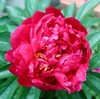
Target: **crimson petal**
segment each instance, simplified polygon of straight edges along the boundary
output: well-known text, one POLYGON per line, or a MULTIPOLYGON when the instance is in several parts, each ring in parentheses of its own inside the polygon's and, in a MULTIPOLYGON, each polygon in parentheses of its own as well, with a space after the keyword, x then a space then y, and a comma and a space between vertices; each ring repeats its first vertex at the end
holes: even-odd
POLYGON ((23 76, 24 77, 19 77, 18 80, 19 83, 24 86, 29 87, 33 86, 29 79, 28 78, 23 76))
POLYGON ((46 14, 40 11, 36 11, 32 17, 32 21, 34 25, 35 24, 46 14))
POLYGON ((60 11, 59 9, 58 11, 58 9, 51 6, 47 8, 46 9, 46 13, 49 14, 54 13, 54 14, 56 17, 60 16, 65 17, 63 15, 60 11))
POLYGON ((66 18, 65 21, 68 25, 72 25, 72 26, 74 29, 85 33, 86 36, 87 32, 87 31, 84 26, 81 25, 83 24, 79 23, 81 22, 76 19, 72 17, 69 18, 66 18))

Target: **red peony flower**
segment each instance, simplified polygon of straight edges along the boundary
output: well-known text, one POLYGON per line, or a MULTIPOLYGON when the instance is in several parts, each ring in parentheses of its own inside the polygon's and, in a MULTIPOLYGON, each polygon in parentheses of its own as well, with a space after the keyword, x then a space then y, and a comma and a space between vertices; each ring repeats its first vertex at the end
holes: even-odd
POLYGON ((8 61, 12 63, 12 64, 9 69, 13 74, 18 76, 18 81, 21 85, 29 87, 34 86, 46 91, 59 90, 65 90, 71 93, 75 91, 80 91, 82 88, 82 82, 86 80, 86 72, 88 69, 89 62, 91 54, 91 50, 88 42, 86 38, 87 31, 81 24, 78 20, 72 17, 68 18, 65 18, 58 9, 51 7, 47 7, 45 13, 43 12, 38 11, 30 18, 28 18, 18 27, 16 29, 11 35, 10 41, 12 48, 12 49, 7 52, 5 56, 7 60, 8 61))

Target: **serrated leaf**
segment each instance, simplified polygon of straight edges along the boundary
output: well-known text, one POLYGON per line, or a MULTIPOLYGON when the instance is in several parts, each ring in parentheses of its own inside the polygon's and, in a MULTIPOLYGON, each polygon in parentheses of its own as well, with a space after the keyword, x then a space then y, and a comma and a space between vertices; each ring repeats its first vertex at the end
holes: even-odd
POLYGON ((11 77, 6 81, 2 84, 0 86, 0 99, 11 99, 13 95, 18 87, 19 86, 16 80, 16 77, 14 76, 12 77, 11 77))
POLYGON ((86 16, 90 14, 91 10, 93 10, 100 2, 100 0, 90 0, 88 1, 81 6, 78 10, 75 17, 79 20, 81 20, 82 21, 86 16))
POLYGON ((0 13, 3 11, 6 5, 6 0, 0 0, 0 13))
POLYGON ((7 9, 8 16, 10 19, 11 20, 17 24, 18 24, 18 25, 22 23, 22 22, 26 17, 25 13, 24 12, 21 8, 18 7, 8 6, 7 9))
POLYGON ((9 43, 10 33, 6 32, 2 32, 1 34, 0 32, 0 50, 3 51, 9 51, 7 50, 11 49, 11 47, 9 43))
POLYGON ((76 5, 77 4, 73 3, 67 7, 65 7, 67 8, 63 10, 63 13, 65 17, 70 17, 74 16, 76 7, 76 5))
POLYGON ((92 17, 94 18, 89 18, 82 20, 82 24, 86 27, 88 27, 92 26, 96 24, 100 24, 100 18, 92 17))
POLYGON ((26 99, 39 99, 41 91, 39 91, 41 90, 34 87, 32 87, 27 95, 26 99))
POLYGON ((0 79, 8 78, 9 77, 13 75, 9 70, 5 70, 1 72, 0 73, 0 79))
POLYGON ((91 48, 94 49, 96 45, 100 42, 100 32, 95 32, 97 33, 92 33, 87 35, 87 38, 89 42, 91 48))
POLYGON ((88 69, 92 70, 97 68, 100 67, 100 53, 98 53, 94 55, 90 61, 90 68, 88 69))
POLYGON ((100 94, 100 79, 97 77, 93 75, 88 73, 87 76, 87 81, 86 82, 88 86, 89 87, 93 90, 98 94, 100 94))

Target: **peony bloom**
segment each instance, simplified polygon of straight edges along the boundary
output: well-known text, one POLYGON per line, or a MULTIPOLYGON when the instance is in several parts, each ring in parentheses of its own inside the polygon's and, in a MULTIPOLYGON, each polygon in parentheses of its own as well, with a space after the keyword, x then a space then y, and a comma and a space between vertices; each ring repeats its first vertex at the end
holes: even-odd
POLYGON ((82 88, 82 82, 86 80, 86 72, 88 69, 89 62, 91 55, 91 50, 88 42, 86 38, 87 31, 81 24, 78 20, 72 17, 66 19, 58 9, 52 7, 48 7, 47 9, 46 7, 46 12, 42 12, 38 11, 31 17, 24 20, 22 24, 18 27, 16 29, 11 35, 10 41, 12 48, 12 49, 7 52, 5 56, 7 60, 8 61, 12 64, 9 69, 14 75, 18 76, 18 81, 21 85, 29 87, 34 86, 46 91, 61 90, 65 90, 71 93, 76 91, 80 91, 82 88))

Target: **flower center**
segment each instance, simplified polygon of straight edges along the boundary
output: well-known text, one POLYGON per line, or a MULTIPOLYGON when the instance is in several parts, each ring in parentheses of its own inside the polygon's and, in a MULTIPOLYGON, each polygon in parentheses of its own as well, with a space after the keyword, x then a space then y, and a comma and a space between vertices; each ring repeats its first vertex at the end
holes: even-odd
POLYGON ((34 57, 37 59, 39 58, 43 58, 43 55, 40 53, 35 53, 34 57))
POLYGON ((51 69, 50 66, 46 65, 46 67, 42 66, 44 67, 39 68, 39 70, 41 70, 46 71, 51 69))
POLYGON ((60 54, 58 54, 57 53, 56 58, 58 58, 62 55, 60 54))

